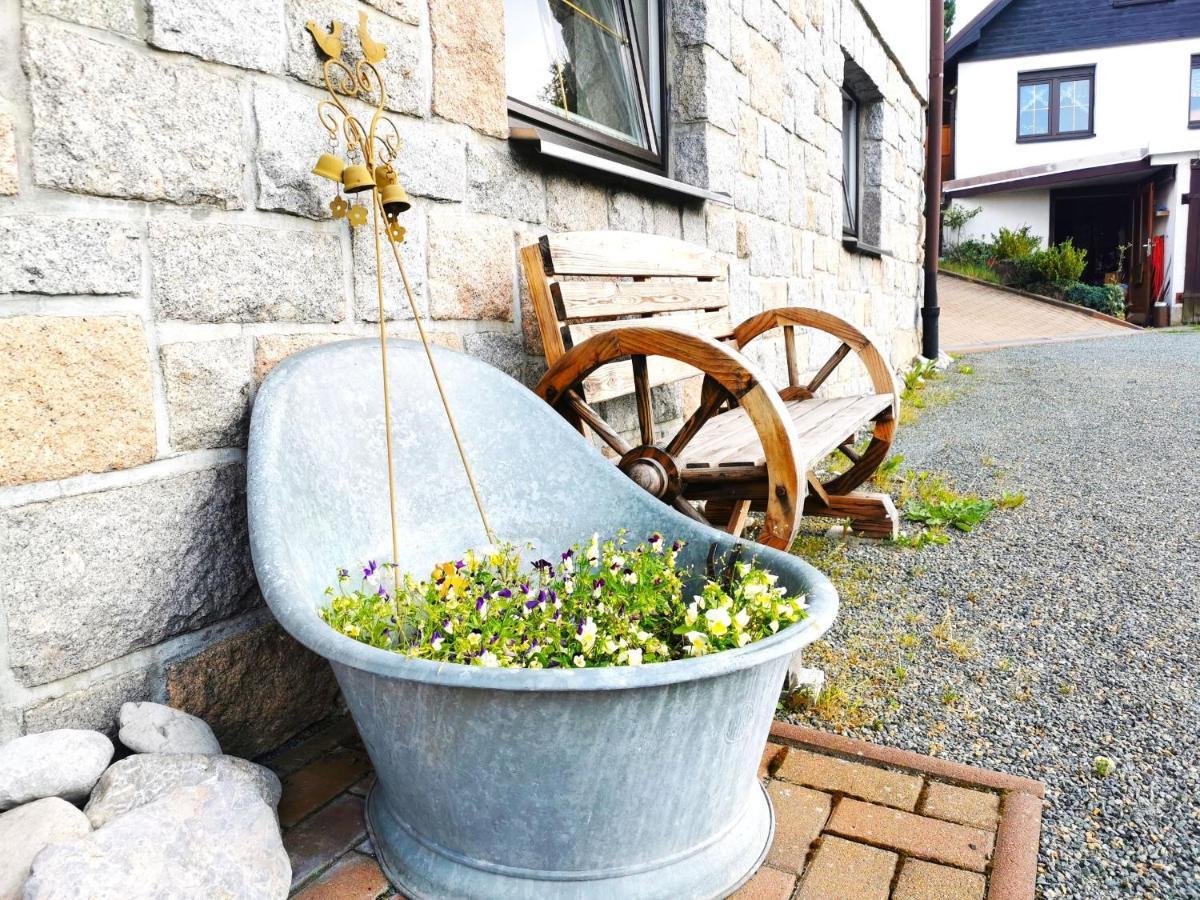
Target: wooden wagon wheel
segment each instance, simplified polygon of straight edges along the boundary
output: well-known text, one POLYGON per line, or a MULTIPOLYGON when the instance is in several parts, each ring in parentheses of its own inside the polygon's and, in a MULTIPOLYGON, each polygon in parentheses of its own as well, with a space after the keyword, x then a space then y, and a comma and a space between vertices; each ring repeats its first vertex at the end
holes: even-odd
POLYGON ((733 332, 739 350, 746 347, 754 339, 776 328, 783 328, 789 385, 778 393, 784 401, 810 399, 852 351, 863 363, 877 395, 891 395, 891 403, 875 417, 871 442, 861 454, 854 450, 852 434, 837 448, 852 464, 847 471, 825 482, 812 484, 815 490, 832 495, 846 495, 868 480, 887 456, 895 435, 899 413, 899 392, 890 366, 867 336, 844 320, 819 310, 797 307, 786 307, 766 311, 742 322, 733 332), (816 329, 840 339, 842 343, 806 384, 801 384, 794 332, 797 326, 816 329))
POLYGON ((586 424, 619 456, 618 466, 642 488, 694 519, 709 524, 689 499, 692 486, 731 475, 720 467, 682 468, 677 460, 681 452, 709 420, 731 401, 744 410, 766 451, 766 464, 754 473, 761 483, 764 467, 767 482, 765 520, 759 542, 778 548, 789 547, 803 512, 806 485, 799 472, 794 433, 784 405, 756 367, 725 345, 705 336, 649 326, 629 326, 595 335, 565 353, 553 366, 534 390, 569 419, 586 424), (705 374, 699 407, 669 440, 655 443, 648 357, 667 357, 695 367, 705 374), (632 366, 639 425, 639 445, 631 446, 585 401, 580 388, 584 379, 602 365, 628 358, 632 366))

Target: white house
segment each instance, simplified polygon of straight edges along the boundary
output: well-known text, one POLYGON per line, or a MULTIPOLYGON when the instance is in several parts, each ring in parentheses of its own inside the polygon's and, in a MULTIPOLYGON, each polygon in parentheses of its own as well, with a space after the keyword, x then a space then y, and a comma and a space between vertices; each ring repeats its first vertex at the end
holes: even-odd
POLYGON ((1129 285, 1130 319, 1147 324, 1200 319, 1200 0, 995 0, 958 31, 946 47, 947 145, 944 163, 946 198, 983 210, 964 231, 964 237, 986 237, 1000 228, 1027 225, 1047 243, 1071 239, 1089 252, 1085 281, 1119 280, 1129 285))

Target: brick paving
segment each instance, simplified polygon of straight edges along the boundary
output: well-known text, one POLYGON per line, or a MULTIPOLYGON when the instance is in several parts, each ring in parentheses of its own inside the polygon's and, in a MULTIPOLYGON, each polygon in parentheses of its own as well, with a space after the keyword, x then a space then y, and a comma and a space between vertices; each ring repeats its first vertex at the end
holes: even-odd
POLYGON ((1098 318, 1081 309, 1035 299, 980 283, 943 274, 938 279, 940 337, 942 348, 948 352, 973 352, 1020 345, 1140 333, 1136 329, 1102 318, 1098 318))
MULTIPOLYGON (((772 800, 777 830, 763 867, 733 896, 738 900, 1020 900, 1033 897, 1044 788, 1041 783, 884 747, 777 722, 763 755, 759 773, 772 800)), ((343 720, 264 759, 283 781, 280 814, 284 843, 293 866, 292 897, 303 900, 404 900, 382 873, 364 827, 364 797, 373 780, 366 754, 352 726, 343 720)))

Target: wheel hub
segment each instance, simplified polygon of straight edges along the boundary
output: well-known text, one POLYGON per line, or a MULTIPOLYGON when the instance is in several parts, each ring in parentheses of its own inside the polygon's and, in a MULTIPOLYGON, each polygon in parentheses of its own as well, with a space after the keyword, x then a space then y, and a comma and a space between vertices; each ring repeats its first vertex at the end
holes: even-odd
POLYGON ((678 496, 681 490, 681 482, 678 467, 673 458, 658 447, 651 445, 644 445, 633 449, 624 455, 618 464, 619 468, 638 485, 657 498, 668 501, 678 496))

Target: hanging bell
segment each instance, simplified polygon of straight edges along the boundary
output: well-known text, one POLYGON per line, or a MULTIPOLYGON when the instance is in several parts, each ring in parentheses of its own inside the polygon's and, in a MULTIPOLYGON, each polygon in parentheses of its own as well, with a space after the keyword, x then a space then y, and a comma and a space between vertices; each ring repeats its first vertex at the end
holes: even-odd
POLYGON ((333 154, 325 153, 320 156, 316 164, 312 170, 312 174, 320 176, 335 181, 341 180, 342 175, 345 165, 342 159, 333 154))
POLYGON ((376 186, 381 190, 389 185, 397 183, 398 177, 394 169, 389 162, 377 166, 374 171, 376 186))
POLYGON ((367 167, 361 164, 353 164, 345 167, 341 174, 341 180, 347 193, 357 193, 375 188, 375 181, 367 167))
POLYGON ((394 182, 382 188, 380 197, 385 213, 389 216, 394 216, 406 211, 412 206, 405 189, 398 183, 394 182))

